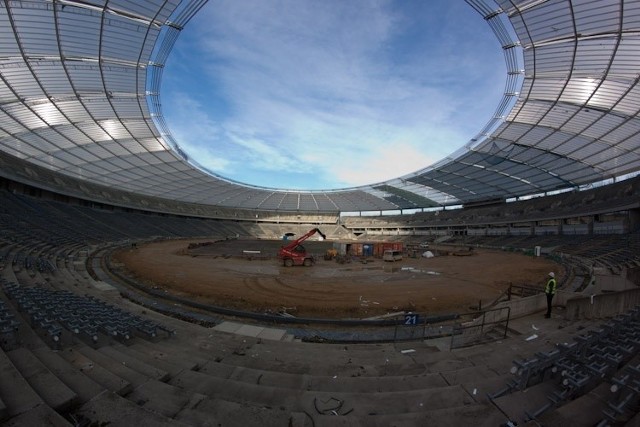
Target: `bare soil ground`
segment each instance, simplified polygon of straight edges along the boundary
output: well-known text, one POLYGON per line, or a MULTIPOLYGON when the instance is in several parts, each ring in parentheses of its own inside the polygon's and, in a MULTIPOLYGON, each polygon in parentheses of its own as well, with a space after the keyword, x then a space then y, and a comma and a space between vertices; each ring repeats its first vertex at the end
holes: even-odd
POLYGON ((464 312, 481 302, 485 306, 494 300, 511 285, 542 286, 549 271, 560 272, 559 266, 550 260, 516 253, 478 249, 470 256, 445 255, 458 248, 431 248, 438 256, 431 258, 406 258, 397 262, 385 262, 380 259, 368 258, 366 264, 359 260, 344 264, 323 260, 322 255, 332 242, 304 242, 308 251, 320 255, 312 267, 283 267, 275 256, 281 241, 235 240, 217 242, 191 250, 188 245, 202 240, 177 240, 153 243, 121 250, 113 255, 114 264, 122 268, 140 283, 200 302, 257 312, 287 313, 300 317, 335 318, 365 318, 405 310, 430 314, 464 312), (243 250, 260 251, 251 261, 243 254, 243 250))

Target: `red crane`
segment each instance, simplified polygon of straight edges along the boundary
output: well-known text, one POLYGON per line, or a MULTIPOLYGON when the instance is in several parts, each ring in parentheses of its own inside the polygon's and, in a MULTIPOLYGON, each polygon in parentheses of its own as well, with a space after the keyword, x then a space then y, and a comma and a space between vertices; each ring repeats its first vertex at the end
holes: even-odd
POLYGON ((300 244, 316 233, 318 233, 324 240, 326 237, 318 228, 314 228, 299 238, 286 245, 281 247, 278 252, 278 258, 282 260, 284 266, 288 267, 298 265, 311 266, 314 262, 313 256, 307 253, 305 248, 300 244))

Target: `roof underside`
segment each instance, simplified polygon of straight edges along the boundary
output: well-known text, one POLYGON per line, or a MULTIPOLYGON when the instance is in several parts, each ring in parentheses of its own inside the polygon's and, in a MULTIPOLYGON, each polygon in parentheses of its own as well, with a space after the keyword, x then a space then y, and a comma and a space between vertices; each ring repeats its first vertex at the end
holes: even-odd
POLYGON ((506 63, 505 94, 492 119, 478 136, 452 155, 420 171, 382 183, 343 190, 302 192, 248 186, 209 174, 190 161, 173 140, 161 114, 159 92, 163 66, 179 33, 207 0, 102 0, 0 1, 0 173, 8 178, 40 183, 47 188, 96 198, 95 187, 160 199, 233 208, 288 211, 323 212, 409 209, 507 198, 579 186, 640 170, 640 87, 640 1, 601 0, 536 0, 514 1, 467 0, 468 4, 483 16, 502 44, 506 63), (70 187, 69 181, 88 184, 70 187), (91 188, 88 195, 76 188, 91 188))

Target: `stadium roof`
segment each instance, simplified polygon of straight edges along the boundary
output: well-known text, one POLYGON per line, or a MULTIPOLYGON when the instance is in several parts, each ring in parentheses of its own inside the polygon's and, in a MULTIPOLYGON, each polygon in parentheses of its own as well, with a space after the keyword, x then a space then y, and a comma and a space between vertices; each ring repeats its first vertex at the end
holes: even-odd
POLYGON ((471 141, 450 156, 417 172, 381 183, 346 189, 322 191, 292 191, 249 186, 208 173, 189 158, 174 141, 161 113, 159 91, 164 65, 176 39, 207 0, 71 0, 29 1, 0 1, 0 175, 64 193, 108 201, 112 191, 149 198, 233 208, 285 211, 326 212, 397 210, 460 204, 491 199, 502 199, 575 187, 640 171, 640 1, 601 0, 466 0, 484 18, 502 45, 506 62, 505 94, 492 119, 471 141))

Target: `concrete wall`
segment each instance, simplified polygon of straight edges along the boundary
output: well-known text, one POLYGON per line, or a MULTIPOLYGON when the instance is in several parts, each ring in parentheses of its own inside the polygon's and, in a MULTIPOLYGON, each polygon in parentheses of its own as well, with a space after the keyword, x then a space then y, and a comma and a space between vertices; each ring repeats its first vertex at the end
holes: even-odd
POLYGON ((640 289, 634 289, 619 292, 600 294, 592 296, 581 297, 569 299, 566 303, 566 308, 565 317, 567 320, 590 319, 594 319, 610 317, 623 313, 640 304, 640 289))
POLYGON ((595 294, 599 294, 605 291, 620 291, 633 289, 637 287, 634 283, 627 279, 627 269, 623 268, 620 275, 613 275, 603 271, 598 271, 599 269, 594 270, 594 277, 595 279, 593 289, 589 289, 589 292, 595 294))
MULTIPOLYGON (((540 312, 546 312, 546 294, 541 293, 532 296, 521 298, 516 298, 509 301, 503 301, 495 305, 492 309, 502 308, 503 307, 511 307, 510 318, 517 318, 540 312)), ((572 292, 558 290, 557 293, 552 302, 553 306, 565 306, 570 298, 574 297, 576 294, 572 292)), ((496 320, 492 318, 491 321, 496 320)))
MULTIPOLYGON (((560 290, 553 299, 553 306, 566 306, 565 315, 566 320, 588 319, 611 317, 623 313, 640 304, 640 287, 634 289, 594 295, 593 297, 560 290)), ((546 295, 542 293, 533 296, 505 301, 498 303, 494 308, 511 307, 510 318, 517 318, 539 312, 546 311, 546 295)), ((487 322, 500 320, 501 312, 496 312, 486 319, 487 322)))
POLYGON ((546 310, 546 295, 543 293, 532 296, 523 298, 512 299, 511 301, 504 301, 497 304, 492 308, 510 307, 511 309, 510 318, 516 318, 528 315, 539 311, 546 310))
MULTIPOLYGON (((575 293, 559 290, 553 300, 553 307, 562 306, 566 307, 565 314, 565 320, 594 319, 610 317, 623 313, 640 304, 640 288, 613 293, 608 293, 591 296, 579 296, 575 293)), ((501 308, 510 307, 510 318, 512 319, 546 311, 546 296, 544 292, 530 297, 512 299, 511 301, 504 301, 497 304, 487 313, 484 319, 478 318, 464 325, 467 329, 463 330, 463 336, 456 337, 458 346, 463 345, 466 339, 470 340, 480 334, 480 326, 484 321, 484 325, 495 324, 506 321, 507 310, 496 310, 501 308)))

